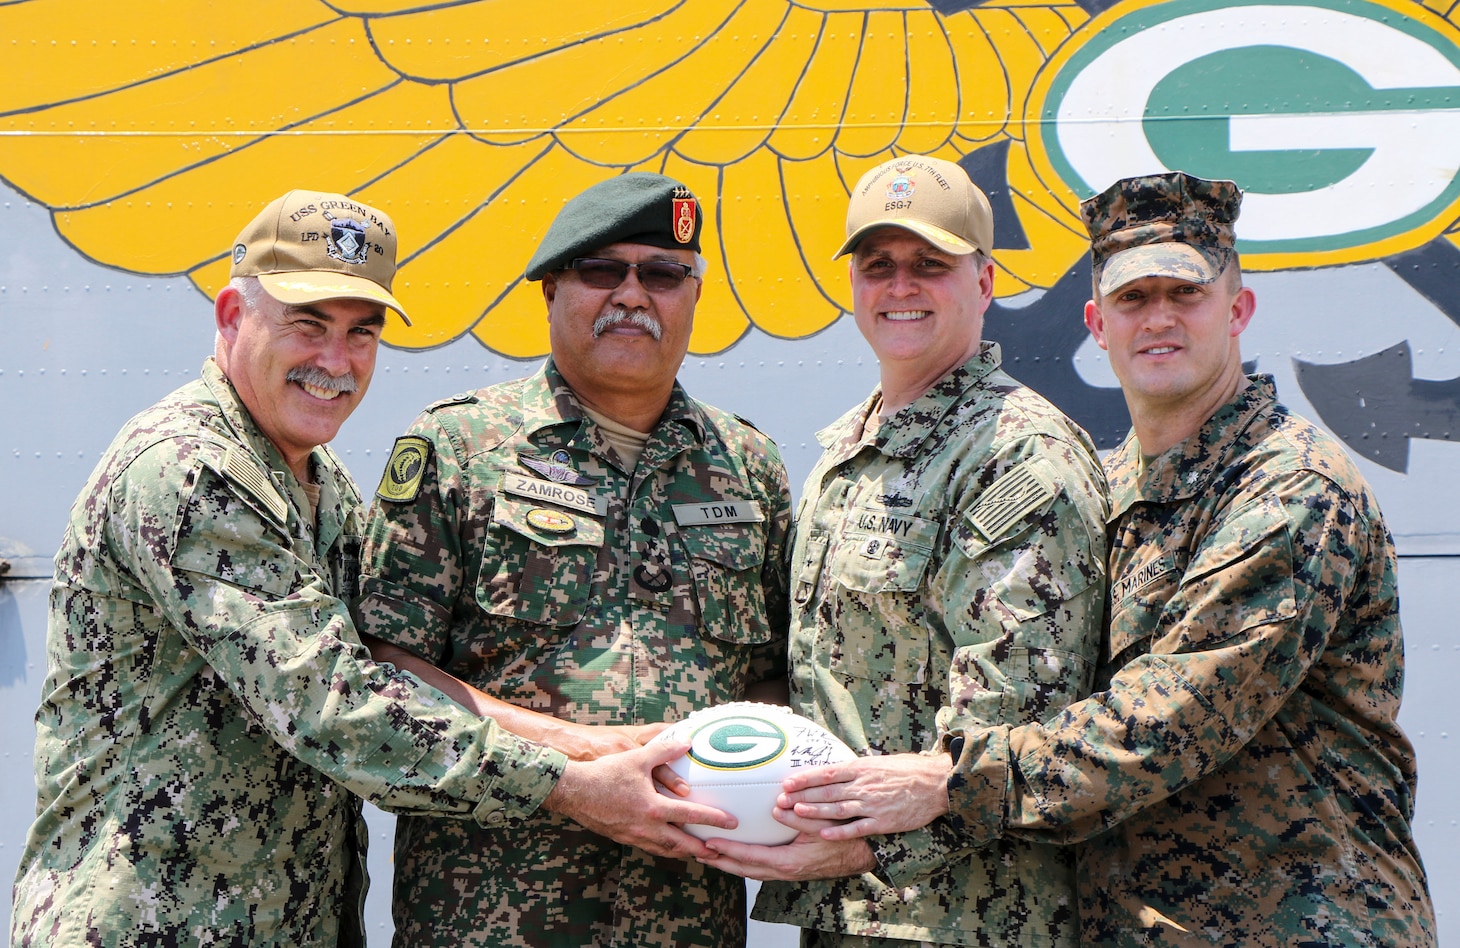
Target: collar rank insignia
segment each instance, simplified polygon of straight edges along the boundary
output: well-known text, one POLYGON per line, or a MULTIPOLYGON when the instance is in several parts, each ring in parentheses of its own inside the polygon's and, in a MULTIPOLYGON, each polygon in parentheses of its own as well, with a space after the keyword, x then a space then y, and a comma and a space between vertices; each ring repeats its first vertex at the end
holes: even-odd
POLYGON ((579 486, 587 486, 595 483, 594 479, 581 474, 568 465, 569 457, 566 451, 556 451, 550 458, 519 454, 518 459, 523 466, 554 482, 579 486))

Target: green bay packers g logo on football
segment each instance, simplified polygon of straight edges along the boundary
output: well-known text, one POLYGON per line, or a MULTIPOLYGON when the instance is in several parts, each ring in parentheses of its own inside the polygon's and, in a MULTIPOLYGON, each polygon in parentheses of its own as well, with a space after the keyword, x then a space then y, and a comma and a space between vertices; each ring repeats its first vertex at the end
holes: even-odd
POLYGON ((789 743, 786 733, 778 725, 767 719, 755 716, 732 716, 723 718, 697 729, 691 737, 690 757, 702 767, 720 770, 738 770, 759 767, 776 759, 784 753, 789 743))
POLYGON ((1460 211, 1460 30, 1417 3, 1394 0, 1281 0, 1259 3, 1230 0, 1138 0, 1120 4, 1089 21, 1050 58, 1031 91, 1026 118, 1033 167, 1053 191, 1084 199, 1123 177, 1172 170, 1235 180, 1247 191, 1237 232, 1245 266, 1262 270, 1375 259, 1419 246, 1441 233, 1460 211))

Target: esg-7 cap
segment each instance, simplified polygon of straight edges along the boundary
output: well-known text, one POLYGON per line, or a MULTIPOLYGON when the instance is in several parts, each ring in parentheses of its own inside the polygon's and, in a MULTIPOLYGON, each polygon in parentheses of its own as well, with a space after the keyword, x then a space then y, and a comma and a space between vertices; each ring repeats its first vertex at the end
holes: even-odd
POLYGON ((339 194, 295 189, 270 203, 241 232, 233 245, 231 277, 256 276, 270 296, 283 303, 295 305, 339 299, 354 299, 381 303, 399 314, 408 326, 411 322, 390 290, 396 267, 397 242, 393 223, 385 213, 339 194))
POLYGON ((661 174, 631 171, 593 185, 567 202, 556 216, 526 268, 526 279, 533 282, 573 261, 615 243, 632 243, 667 249, 686 249, 699 253, 703 219, 697 199, 684 185, 661 174))
POLYGON ((958 164, 934 157, 907 155, 884 162, 862 175, 851 194, 846 219, 847 239, 834 256, 840 257, 853 251, 867 233, 881 226, 895 226, 917 234, 947 253, 963 255, 979 251, 992 254, 993 218, 988 199, 958 164))
POLYGON ((1233 224, 1239 215, 1242 193, 1233 181, 1204 179, 1179 171, 1123 179, 1081 204, 1081 214, 1091 238, 1092 265, 1101 297, 1135 280, 1149 276, 1164 276, 1206 285, 1217 279, 1232 258, 1235 242, 1233 224))

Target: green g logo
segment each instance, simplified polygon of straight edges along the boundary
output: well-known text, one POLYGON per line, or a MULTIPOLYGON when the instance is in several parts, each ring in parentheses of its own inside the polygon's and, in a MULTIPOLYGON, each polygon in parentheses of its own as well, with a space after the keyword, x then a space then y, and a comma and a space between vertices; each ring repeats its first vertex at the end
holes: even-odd
POLYGON ((744 770, 761 766, 774 760, 787 750, 788 739, 784 731, 772 721, 759 717, 742 715, 722 718, 697 729, 692 736, 689 756, 702 767, 720 770, 744 770))
POLYGON ((1236 180, 1246 193, 1237 232, 1245 263, 1259 269, 1353 262, 1410 250, 1440 234, 1460 209, 1460 32, 1417 3, 1379 0, 1283 0, 1261 3, 1214 0, 1175 0, 1164 3, 1124 3, 1088 22, 1048 63, 1031 93, 1028 116, 1033 165, 1052 187, 1061 182, 1082 200, 1126 176, 1172 170, 1236 180))

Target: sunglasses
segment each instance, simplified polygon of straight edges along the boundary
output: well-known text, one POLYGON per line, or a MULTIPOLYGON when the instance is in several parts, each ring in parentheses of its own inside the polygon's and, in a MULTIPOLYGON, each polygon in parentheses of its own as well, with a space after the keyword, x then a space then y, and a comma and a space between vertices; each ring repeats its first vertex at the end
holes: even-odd
POLYGON ((638 280, 645 290, 652 292, 666 292, 676 289, 682 285, 685 279, 693 275, 693 267, 670 261, 649 261, 633 264, 611 259, 580 257, 572 260, 563 269, 575 270, 583 282, 593 288, 610 289, 618 287, 625 279, 630 269, 636 270, 638 280))

